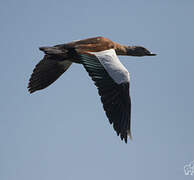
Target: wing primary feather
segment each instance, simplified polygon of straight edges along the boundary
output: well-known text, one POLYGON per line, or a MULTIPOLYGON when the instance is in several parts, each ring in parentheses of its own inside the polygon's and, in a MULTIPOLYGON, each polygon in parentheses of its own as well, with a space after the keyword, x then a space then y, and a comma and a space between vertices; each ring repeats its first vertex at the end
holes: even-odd
MULTIPOLYGON (((129 133, 130 135, 130 117, 131 105, 129 93, 129 82, 125 82, 119 84, 112 78, 96 56, 94 55, 84 54, 80 54, 80 60, 87 72, 94 82, 97 87, 99 95, 101 96, 101 101, 103 105, 103 107, 110 124, 113 124, 113 127, 119 137, 127 143, 127 137, 129 133)), ((121 71, 125 68, 121 67, 121 71)), ((125 79, 129 79, 128 77, 125 79)))
POLYGON ((69 68, 72 63, 72 62, 67 60, 63 62, 63 61, 57 59, 58 57, 59 56, 51 55, 45 55, 43 59, 36 65, 31 76, 29 80, 28 87, 29 92, 32 93, 38 90, 44 89, 54 82, 69 68))

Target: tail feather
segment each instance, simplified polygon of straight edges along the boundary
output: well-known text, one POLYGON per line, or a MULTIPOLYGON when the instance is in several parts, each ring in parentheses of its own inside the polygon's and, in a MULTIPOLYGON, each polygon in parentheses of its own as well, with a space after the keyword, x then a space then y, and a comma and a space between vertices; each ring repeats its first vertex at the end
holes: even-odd
POLYGON ((40 47, 39 50, 43 51, 45 54, 50 55, 54 55, 63 56, 63 58, 66 54, 67 55, 68 50, 64 49, 60 49, 59 47, 40 47))

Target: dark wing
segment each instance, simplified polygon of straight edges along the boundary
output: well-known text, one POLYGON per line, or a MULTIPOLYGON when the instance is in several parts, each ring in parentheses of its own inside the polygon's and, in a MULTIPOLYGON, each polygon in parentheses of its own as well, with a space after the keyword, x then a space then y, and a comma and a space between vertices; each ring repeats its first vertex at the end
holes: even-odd
POLYGON ((57 60, 54 55, 45 55, 44 57, 35 67, 29 81, 28 88, 29 92, 32 93, 38 90, 39 90, 43 89, 47 87, 59 78, 69 67, 72 63, 73 62, 67 61, 57 61, 57 60))
POLYGON ((96 55, 86 54, 81 54, 81 61, 89 75, 95 83, 98 89, 98 92, 101 97, 102 104, 110 123, 114 125, 113 126, 118 135, 120 135, 121 139, 127 143, 127 137, 129 136, 131 137, 130 127, 131 111, 131 102, 129 94, 129 74, 123 66, 118 59, 115 59, 116 54, 114 50, 108 50, 108 53, 104 51, 100 54, 93 53, 96 55), (108 58, 112 58, 112 62, 110 64, 102 65, 103 61, 103 55, 106 59, 108 58), (113 67, 112 72, 110 69, 113 67), (114 67, 115 64, 118 67, 114 67), (120 80, 118 76, 120 76, 120 80))

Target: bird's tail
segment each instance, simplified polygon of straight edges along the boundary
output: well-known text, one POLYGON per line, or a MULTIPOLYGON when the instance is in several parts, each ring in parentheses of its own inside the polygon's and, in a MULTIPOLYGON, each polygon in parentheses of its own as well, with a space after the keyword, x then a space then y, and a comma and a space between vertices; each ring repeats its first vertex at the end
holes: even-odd
POLYGON ((38 49, 42 51, 47 55, 52 55, 63 56, 64 59, 66 55, 67 57, 67 52, 69 51, 65 49, 61 49, 58 47, 41 47, 38 49))

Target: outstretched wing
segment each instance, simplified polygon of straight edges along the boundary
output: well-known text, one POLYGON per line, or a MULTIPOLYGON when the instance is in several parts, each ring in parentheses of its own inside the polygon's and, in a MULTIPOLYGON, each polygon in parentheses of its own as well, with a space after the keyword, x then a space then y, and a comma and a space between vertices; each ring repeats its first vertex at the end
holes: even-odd
POLYGON ((56 57, 52 55, 45 55, 44 57, 35 67, 29 81, 28 88, 29 92, 32 93, 38 90, 39 90, 43 89, 47 87, 59 78, 69 67, 72 63, 73 62, 67 61, 57 61, 56 57))
POLYGON ((129 73, 126 68, 122 65, 113 49, 103 51, 99 52, 90 52, 80 55, 81 62, 84 66, 89 75, 95 83, 98 89, 98 92, 101 97, 101 100, 103 104, 103 107, 110 122, 113 126, 118 135, 120 135, 121 139, 127 143, 127 137, 129 136, 131 137, 130 127, 131 111, 131 102, 129 94, 129 73))

